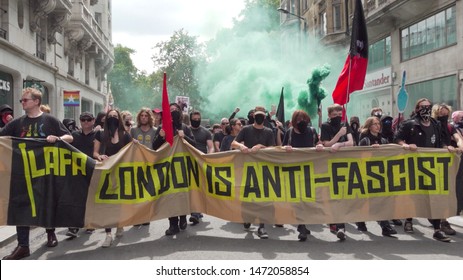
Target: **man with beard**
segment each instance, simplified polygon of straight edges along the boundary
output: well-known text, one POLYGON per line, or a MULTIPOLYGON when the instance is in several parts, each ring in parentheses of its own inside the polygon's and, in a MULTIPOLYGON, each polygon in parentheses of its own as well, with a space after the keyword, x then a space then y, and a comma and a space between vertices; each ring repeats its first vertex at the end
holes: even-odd
MULTIPOLYGON (((196 148, 205 154, 213 152, 212 134, 205 127, 201 126, 201 115, 199 111, 195 111, 190 113, 190 117, 191 129, 192 133, 194 136, 196 144, 196 148)), ((191 213, 189 220, 193 225, 198 224, 203 215, 200 213, 191 213)))
MULTIPOLYGON (((244 153, 254 153, 261 149, 268 147, 275 146, 275 138, 272 130, 264 126, 264 121, 266 117, 265 108, 260 106, 256 106, 254 112, 254 123, 243 127, 234 140, 231 145, 231 147, 239 150, 244 153)), ((260 222, 257 234, 261 239, 267 239, 268 235, 265 229, 265 224, 260 222)), ((243 217, 245 230, 250 228, 250 223, 257 217, 250 217, 249 213, 245 213, 245 217, 243 217)), ((246 206, 253 207, 250 205, 243 205, 244 212, 253 212, 253 209, 245 209, 246 206)), ((258 205, 259 209, 263 206, 258 205)))
MULTIPOLYGON (((182 111, 180 106, 176 103, 170 103, 170 111, 171 113, 174 137, 176 135, 186 140, 190 144, 194 146, 196 145, 194 137, 189 127, 182 122, 182 111)), ((180 229, 184 231, 187 227, 186 215, 177 216, 169 217, 169 228, 165 231, 165 235, 175 235, 180 232, 180 229)), ((153 150, 157 150, 166 142, 165 138, 166 134, 161 125, 156 131, 156 135, 153 142, 152 146, 153 150)))
MULTIPOLYGON (((420 147, 426 147, 441 148, 445 147, 442 137, 441 127, 438 122, 431 117, 432 103, 426 98, 421 98, 416 103, 412 117, 401 124, 394 139, 397 144, 402 145, 405 150, 416 151, 420 147)), ((433 238, 439 241, 446 242, 450 242, 450 240, 441 229, 441 219, 429 219, 429 222, 433 225, 434 231, 433 238)), ((404 224, 404 231, 408 233, 414 233, 412 221, 412 218, 407 218, 404 224)), ((454 147, 448 146, 449 151, 455 151, 454 147)))
MULTIPOLYGON (((334 104, 327 107, 329 120, 323 123, 321 127, 321 135, 320 140, 324 147, 331 147, 331 152, 336 152, 341 148, 347 146, 353 146, 354 144, 352 133, 348 125, 342 122, 342 106, 338 104, 334 104)), ((345 223, 340 223, 338 224, 330 224, 330 231, 335 234, 342 241, 346 240, 345 229, 345 223)))

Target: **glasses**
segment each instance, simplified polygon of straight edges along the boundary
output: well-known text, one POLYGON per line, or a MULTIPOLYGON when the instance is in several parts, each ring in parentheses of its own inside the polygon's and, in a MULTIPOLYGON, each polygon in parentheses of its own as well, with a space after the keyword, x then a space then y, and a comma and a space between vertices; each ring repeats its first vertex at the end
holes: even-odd
POLYGON ((20 99, 19 102, 21 103, 25 102, 24 103, 30 100, 34 100, 31 98, 22 98, 24 99, 20 99))
POLYGON ((88 118, 83 118, 79 120, 82 122, 90 122, 94 119, 88 118))

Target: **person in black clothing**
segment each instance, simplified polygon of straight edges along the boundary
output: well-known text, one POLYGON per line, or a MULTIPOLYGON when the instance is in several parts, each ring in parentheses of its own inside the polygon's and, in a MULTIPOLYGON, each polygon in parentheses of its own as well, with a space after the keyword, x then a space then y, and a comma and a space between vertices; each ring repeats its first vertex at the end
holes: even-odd
MULTIPOLYGON (((453 147, 444 145, 442 135, 441 127, 439 123, 431 117, 432 104, 427 98, 421 98, 416 103, 412 118, 402 123, 398 129, 394 139, 397 144, 402 145, 404 149, 408 150, 415 151, 420 147, 430 147, 439 148, 448 147, 449 151, 456 151, 453 147)), ((450 238, 446 236, 440 227, 441 219, 428 219, 434 228, 434 233, 433 238, 439 241, 450 242, 450 238)), ((408 233, 414 233, 413 229, 412 218, 407 218, 404 224, 404 231, 408 233)))
MULTIPOLYGON (((343 147, 348 146, 353 146, 354 144, 352 133, 351 129, 346 124, 342 122, 342 107, 338 104, 334 104, 327 107, 329 120, 323 123, 321 127, 321 135, 320 139, 324 147, 331 147, 331 152, 335 152, 343 147)), ((346 240, 345 229, 345 223, 339 223, 337 224, 330 224, 330 231, 335 234, 342 241, 346 240)))
POLYGON ((6 124, 12 120, 13 120, 13 110, 8 104, 4 104, 0 106, 0 128, 4 127, 6 124))
MULTIPOLYGON (((196 145, 195 140, 190 128, 186 124, 182 123, 182 112, 180 106, 176 103, 170 103, 170 110, 172 118, 172 122, 174 135, 178 135, 180 137, 184 139, 189 143, 194 146, 196 145)), ((165 235, 174 235, 187 228, 187 224, 186 215, 180 215, 182 216, 169 217, 169 228, 165 231, 165 235)), ((162 125, 156 129, 156 135, 153 141, 153 145, 152 146, 153 150, 157 150, 166 142, 165 137, 165 131, 163 130, 162 125)))
MULTIPOLYGON (((49 143, 54 143, 57 141, 65 141, 70 143, 74 140, 69 132, 61 122, 53 116, 43 112, 39 109, 42 101, 42 93, 38 90, 34 88, 24 88, 20 102, 26 114, 19 118, 12 120, 4 127, 0 129, 0 136, 10 136, 24 138, 43 138, 49 143)), ((18 260, 30 256, 29 241, 30 226, 16 226, 18 245, 11 254, 2 258, 5 260, 18 260)), ((56 237, 54 228, 47 228, 47 247, 54 247, 59 244, 56 237)))
MULTIPOLYGON (((299 148, 316 147, 316 151, 322 151, 324 147, 319 141, 318 135, 313 127, 309 126, 311 120, 309 116, 305 111, 301 110, 297 110, 293 112, 291 121, 292 127, 288 129, 283 140, 283 145, 288 152, 292 152, 293 148, 299 148)), ((305 224, 301 224, 296 228, 299 233, 298 238, 300 241, 304 241, 307 239, 307 235, 310 234, 310 230, 306 228, 305 224)))
MULTIPOLYGON (((103 161, 116 154, 125 146, 132 141, 132 138, 124 127, 121 115, 118 110, 112 109, 107 112, 106 115, 103 130, 96 131, 94 143, 93 157, 99 161, 103 161)), ((105 228, 106 236, 102 246, 104 248, 110 247, 112 243, 112 237, 111 228, 105 228)), ((121 237, 123 233, 123 228, 117 228, 116 237, 121 237)))
MULTIPOLYGON (((88 156, 93 158, 93 149, 95 134, 96 134, 93 128, 94 123, 95 119, 92 113, 88 112, 83 112, 80 116, 79 120, 81 125, 81 130, 73 131, 72 134, 74 140, 73 141, 72 145, 79 150, 88 156)), ((79 230, 78 228, 69 228, 66 236, 73 238, 77 237, 77 234, 79 230)), ((86 232, 90 234, 93 233, 94 229, 87 229, 86 232)))
POLYGON ((350 119, 350 127, 352 131, 352 134, 354 142, 354 146, 358 146, 360 139, 360 122, 358 117, 356 116, 352 116, 350 119))
MULTIPOLYGON (((367 146, 378 147, 383 144, 388 144, 387 139, 383 137, 380 133, 381 128, 381 124, 380 120, 376 117, 369 117, 365 122, 362 129, 362 134, 364 137, 359 141, 359 146, 367 146)), ((387 236, 397 234, 396 230, 391 227, 388 220, 378 221, 382 229, 382 235, 387 236)), ((356 222, 357 226, 360 231, 367 231, 367 226, 366 228, 365 222, 356 222)))

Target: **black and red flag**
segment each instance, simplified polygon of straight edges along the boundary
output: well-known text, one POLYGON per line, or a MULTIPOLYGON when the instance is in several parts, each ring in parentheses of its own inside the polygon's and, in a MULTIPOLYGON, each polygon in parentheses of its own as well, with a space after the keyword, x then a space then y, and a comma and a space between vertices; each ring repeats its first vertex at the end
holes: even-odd
POLYGON ((342 71, 339 77, 335 88, 332 94, 334 103, 341 105, 344 105, 349 102, 349 94, 355 91, 363 89, 368 62, 368 47, 369 49, 368 40, 367 29, 361 0, 356 0, 352 28, 351 40, 349 53, 342 71))

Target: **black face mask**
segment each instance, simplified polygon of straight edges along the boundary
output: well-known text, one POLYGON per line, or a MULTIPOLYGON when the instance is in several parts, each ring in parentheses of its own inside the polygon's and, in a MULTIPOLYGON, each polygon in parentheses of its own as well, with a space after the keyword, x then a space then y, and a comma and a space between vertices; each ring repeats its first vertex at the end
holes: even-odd
POLYGON ((330 123, 331 125, 336 127, 340 125, 341 123, 342 117, 340 116, 335 117, 330 119, 330 123))
POLYGON ((199 120, 191 120, 191 125, 193 128, 197 128, 199 127, 201 123, 201 119, 199 120))
POLYGON ((117 130, 119 126, 119 119, 115 117, 110 117, 106 120, 107 126, 108 128, 111 136, 115 135, 114 134, 117 130))
POLYGON ((381 119, 382 115, 382 113, 380 112, 375 112, 374 115, 376 117, 379 119, 381 119))
POLYGON ((254 117, 256 124, 261 125, 263 124, 265 117, 264 115, 260 114, 259 114, 254 117))
POLYGON ((427 106, 420 106, 420 108, 418 112, 418 116, 424 121, 429 121, 431 117, 431 113, 432 107, 429 105, 425 105, 427 106))
POLYGON ((182 125, 181 119, 182 113, 176 110, 174 111, 172 111, 171 114, 173 125, 174 128, 177 129, 181 129, 182 125))
POLYGON ((308 123, 305 121, 303 120, 297 123, 297 128, 300 132, 300 133, 304 134, 306 132, 308 123))
POLYGON ((448 116, 441 116, 437 118, 437 119, 441 124, 446 125, 448 121, 448 116))
POLYGON ((358 125, 355 121, 354 123, 351 123, 351 128, 355 131, 357 131, 359 126, 358 125))
POLYGON ((254 116, 252 115, 248 115, 248 124, 253 124, 254 122, 254 116))

